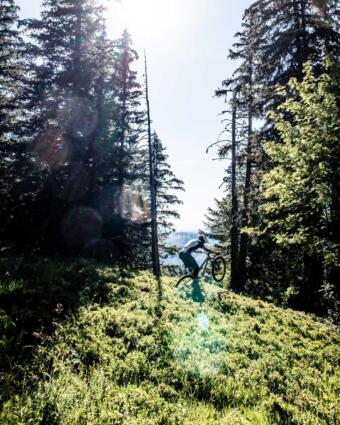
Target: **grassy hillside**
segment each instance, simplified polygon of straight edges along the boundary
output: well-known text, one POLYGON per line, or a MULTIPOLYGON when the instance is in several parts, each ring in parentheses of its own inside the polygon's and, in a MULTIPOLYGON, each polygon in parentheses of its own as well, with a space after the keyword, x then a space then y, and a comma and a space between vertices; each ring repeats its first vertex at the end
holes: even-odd
POLYGON ((340 414, 339 402, 340 378, 339 368, 340 338, 335 328, 302 313, 278 308, 266 303, 235 295, 206 281, 188 292, 173 288, 173 278, 162 278, 162 295, 158 284, 148 273, 135 273, 94 266, 86 262, 62 263, 39 260, 32 262, 2 260, 0 296, 1 356, 1 403, 0 424, 82 424, 177 425, 290 424, 336 424, 340 414))

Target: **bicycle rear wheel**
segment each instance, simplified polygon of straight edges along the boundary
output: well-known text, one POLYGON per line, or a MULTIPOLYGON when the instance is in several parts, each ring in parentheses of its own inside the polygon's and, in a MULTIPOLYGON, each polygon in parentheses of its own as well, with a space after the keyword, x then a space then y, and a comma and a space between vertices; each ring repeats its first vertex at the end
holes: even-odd
POLYGON ((187 274, 187 275, 182 276, 177 282, 175 286, 176 287, 180 287, 178 286, 185 287, 190 286, 192 284, 193 276, 191 274, 187 274))
POLYGON ((220 256, 212 260, 212 275, 214 279, 216 282, 220 282, 224 279, 226 272, 226 262, 224 258, 220 256))

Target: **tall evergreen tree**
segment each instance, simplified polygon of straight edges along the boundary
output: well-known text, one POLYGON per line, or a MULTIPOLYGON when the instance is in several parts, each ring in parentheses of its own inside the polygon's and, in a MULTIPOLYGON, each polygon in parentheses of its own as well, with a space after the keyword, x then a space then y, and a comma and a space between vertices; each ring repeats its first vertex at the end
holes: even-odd
POLYGON ((107 96, 106 103, 106 108, 108 112, 109 122, 108 141, 107 146, 109 152, 103 159, 104 179, 106 183, 104 187, 104 193, 99 196, 98 202, 106 208, 107 201, 111 206, 111 217, 108 217, 108 235, 113 238, 121 260, 128 262, 134 261, 145 264, 145 262, 139 254, 144 249, 140 249, 139 244, 145 238, 147 215, 145 207, 145 184, 143 171, 140 165, 144 153, 141 147, 141 141, 146 133, 146 115, 142 105, 143 91, 137 79, 137 73, 133 69, 133 64, 138 58, 137 52, 132 48, 132 42, 129 33, 125 30, 121 37, 114 42, 113 55, 114 64, 111 74, 112 93, 107 96), (109 201, 106 194, 109 190, 113 196, 109 201))
POLYGON ((165 151, 166 150, 157 134, 154 131, 153 136, 153 162, 155 182, 156 194, 157 216, 158 218, 157 222, 160 248, 163 252, 167 252, 166 243, 167 239, 173 231, 174 225, 172 220, 180 218, 175 206, 182 204, 176 193, 176 192, 184 190, 184 182, 175 176, 168 161, 168 156, 165 151))
POLYGON ((231 211, 230 246, 230 261, 231 265, 230 270, 230 286, 234 289, 238 287, 238 277, 239 255, 238 245, 239 235, 238 212, 239 205, 237 187, 237 177, 236 173, 237 169, 237 121, 237 105, 235 91, 232 102, 231 140, 231 211))
MULTIPOLYGON (((45 0, 42 6, 41 19, 29 20, 24 21, 30 38, 26 54, 30 62, 30 68, 28 74, 28 87, 24 95, 26 106, 26 118, 22 123, 26 130, 25 138, 31 143, 30 151, 38 169, 44 176, 32 206, 31 216, 35 218, 35 223, 31 226, 34 236, 29 233, 27 238, 28 242, 34 241, 46 250, 65 248, 74 253, 93 236, 90 231, 87 237, 69 237, 68 226, 85 211, 78 208, 87 207, 90 189, 93 185, 93 175, 94 159, 92 155, 98 122, 98 92, 94 90, 104 64, 100 62, 102 43, 98 42, 103 36, 103 20, 100 7, 95 0, 45 0)), ((82 227, 81 233, 86 233, 82 227)))
POLYGON ((148 77, 147 64, 146 53, 144 53, 145 69, 145 94, 147 110, 147 127, 148 131, 147 135, 148 141, 149 173, 150 204, 151 218, 151 227, 152 249, 152 267, 154 275, 159 278, 161 273, 160 266, 159 246, 158 229, 157 204, 156 184, 155 177, 154 159, 155 157, 154 148, 152 139, 151 128, 151 118, 150 109, 149 94, 148 77))
POLYGON ((22 59, 23 49, 23 41, 17 28, 18 14, 18 9, 13 0, 0 0, 0 139, 3 145, 10 137, 9 133, 13 134, 18 112, 19 105, 18 100, 22 86, 22 81, 21 83, 23 67, 22 59))
POLYGON ((114 173, 113 177, 117 191, 117 214, 122 215, 123 206, 119 200, 123 194, 125 185, 129 186, 139 178, 141 178, 137 162, 137 153, 140 140, 146 131, 146 116, 141 106, 142 96, 142 90, 140 85, 137 80, 137 73, 132 69, 132 65, 138 58, 137 52, 131 48, 131 39, 127 31, 124 31, 122 37, 115 42, 115 56, 116 54, 112 83, 114 87, 114 96, 112 104, 113 108, 113 126, 110 136, 114 150, 115 161, 113 165, 114 173))
MULTIPOLYGON (((233 48, 229 53, 229 58, 234 59, 242 59, 240 66, 237 68, 232 77, 222 83, 222 89, 217 91, 217 96, 226 95, 228 91, 233 91, 233 96, 230 102, 231 106, 232 126, 232 139, 231 150, 232 154, 231 163, 231 178, 232 182, 231 189, 233 202, 231 206, 232 210, 233 224, 230 235, 232 251, 231 260, 232 265, 231 278, 231 287, 238 291, 243 290, 246 282, 246 264, 248 249, 248 242, 249 236, 245 233, 240 233, 240 229, 249 225, 250 213, 250 200, 251 184, 253 168, 253 120, 256 110, 256 105, 254 93, 253 69, 256 58, 257 36, 258 28, 255 16, 250 13, 246 12, 244 16, 242 25, 243 31, 236 34, 238 41, 234 44, 233 48), (236 186, 236 146, 237 141, 236 130, 237 111, 246 115, 246 125, 242 132, 246 143, 240 143, 244 147, 240 159, 239 179, 244 175, 240 190, 237 197, 236 186), (236 220, 237 211, 240 206, 240 222, 238 227, 236 220), (242 196, 242 200, 237 198, 242 196)), ((239 146, 239 150, 243 149, 239 146)))
POLYGON ((302 76, 303 65, 307 60, 311 60, 315 67, 319 67, 327 54, 338 54, 339 49, 338 16, 332 20, 328 19, 326 11, 332 10, 335 6, 335 2, 323 2, 324 13, 320 15, 320 8, 316 7, 314 1, 310 0, 258 0, 252 4, 246 13, 254 17, 257 23, 256 40, 257 49, 256 54, 257 58, 254 72, 257 88, 261 91, 262 103, 264 111, 268 111, 276 105, 280 100, 279 96, 275 95, 275 86, 279 84, 287 84, 291 77, 296 77, 301 80, 302 76))
POLYGON ((88 137, 89 133, 93 132, 93 123, 89 117, 92 112, 94 93, 93 89, 94 83, 102 64, 97 58, 98 50, 98 40, 103 34, 103 18, 101 14, 101 9, 96 0, 45 0, 42 5, 41 19, 27 20, 23 22, 27 28, 31 42, 28 46, 27 54, 31 59, 31 71, 30 90, 27 95, 31 103, 28 105, 32 114, 32 119, 28 122, 35 134, 48 126, 51 120, 64 129, 75 145, 83 145, 80 150, 86 149, 86 142, 79 139, 88 137), (81 120, 79 116, 81 111, 85 115, 81 120))
POLYGON ((15 228, 19 219, 17 212, 26 208, 26 188, 23 176, 29 172, 30 167, 26 157, 25 144, 21 137, 20 126, 23 105, 21 98, 24 85, 24 43, 17 28, 18 18, 18 9, 13 0, 0 0, 0 7, 0 193, 1 197, 0 214, 0 238, 3 244, 10 247, 11 231, 15 228))
MULTIPOLYGON (((230 110, 223 111, 223 114, 228 114, 232 119, 224 118, 225 130, 221 133, 227 135, 226 138, 217 142, 219 146, 218 155, 221 160, 231 160, 226 172, 224 183, 227 191, 230 192, 231 202, 227 204, 231 210, 227 214, 226 203, 220 202, 217 204, 218 208, 216 212, 217 216, 222 216, 226 214, 226 220, 230 225, 225 228, 226 234, 224 238, 217 238, 224 242, 226 237, 230 239, 230 261, 231 265, 230 282, 230 287, 237 292, 241 289, 240 278, 238 271, 240 263, 239 248, 241 218, 239 209, 242 204, 241 196, 244 183, 244 179, 242 170, 244 167, 244 156, 243 154, 245 137, 245 123, 244 114, 241 110, 240 101, 238 97, 237 89, 231 81, 222 82, 224 87, 216 92, 216 96, 226 96, 226 102, 228 92, 232 91, 232 98, 230 102, 230 110)), ((209 227, 209 220, 207 224, 209 227)))

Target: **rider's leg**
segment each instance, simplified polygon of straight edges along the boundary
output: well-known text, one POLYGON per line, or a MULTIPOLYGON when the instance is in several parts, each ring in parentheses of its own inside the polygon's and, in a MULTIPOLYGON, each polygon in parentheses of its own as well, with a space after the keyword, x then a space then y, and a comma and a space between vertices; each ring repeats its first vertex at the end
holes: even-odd
POLYGON ((188 268, 195 278, 197 277, 199 271, 199 267, 196 261, 192 255, 188 253, 180 253, 179 256, 182 261, 183 261, 184 265, 188 268))
POLYGON ((199 267, 196 262, 196 265, 193 270, 193 277, 196 279, 198 277, 199 271, 199 267))
POLYGON ((191 254, 187 254, 190 262, 190 266, 192 274, 193 274, 193 277, 195 280, 198 276, 199 271, 199 267, 195 259, 191 254))

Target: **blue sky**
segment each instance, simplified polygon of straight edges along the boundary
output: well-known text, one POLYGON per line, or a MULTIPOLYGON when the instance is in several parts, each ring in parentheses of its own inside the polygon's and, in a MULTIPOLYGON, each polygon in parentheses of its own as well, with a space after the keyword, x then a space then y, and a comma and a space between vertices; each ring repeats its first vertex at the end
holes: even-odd
MULTIPOLYGON (((224 106, 223 100, 214 98, 214 91, 220 85, 221 81, 231 75, 236 64, 227 60, 227 53, 233 42, 233 36, 241 27, 242 12, 251 4, 250 0, 121 0, 123 5, 112 2, 107 13, 108 34, 112 37, 118 36, 126 24, 131 34, 134 44, 140 55, 146 48, 148 60, 151 109, 153 126, 166 146, 172 168, 178 177, 184 180, 186 192, 180 196, 184 204, 179 209, 182 218, 176 222, 176 230, 195 231, 202 226, 202 222, 208 206, 213 206, 213 199, 223 197, 223 191, 219 189, 227 164, 219 161, 214 161, 213 153, 206 155, 206 147, 215 141, 222 128, 220 113, 224 106)), ((21 15, 25 17, 38 16, 41 0, 17 0, 17 4, 21 7, 21 15)), ((112 0, 102 0, 108 3, 112 0)))

